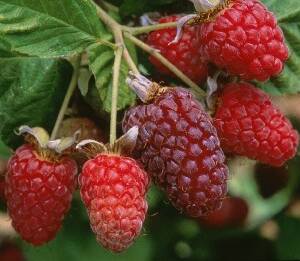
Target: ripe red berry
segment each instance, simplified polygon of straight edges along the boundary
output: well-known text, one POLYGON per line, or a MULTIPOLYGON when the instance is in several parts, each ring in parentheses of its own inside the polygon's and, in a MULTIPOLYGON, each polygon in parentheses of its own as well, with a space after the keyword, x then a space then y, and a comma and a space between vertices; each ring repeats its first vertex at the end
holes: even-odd
MULTIPOLYGON (((191 79, 196 82, 204 82, 208 74, 208 68, 206 63, 204 63, 200 52, 199 29, 199 25, 195 25, 193 26, 186 26, 184 27, 181 39, 176 43, 170 44, 174 39, 176 35, 176 28, 171 28, 163 29, 151 32, 148 36, 147 43, 154 48, 159 50, 162 55, 166 58, 191 79)), ((150 55, 149 59, 152 64, 157 68, 157 71, 170 76, 174 76, 173 73, 162 64, 154 57, 150 55)), ((171 16, 164 17, 159 20, 159 24, 160 23, 176 22, 180 17, 175 15, 171 16)))
POLYGON ((15 153, 10 159, 8 165, 8 172, 6 177, 5 192, 9 214, 12 220, 12 224, 15 229, 21 236, 25 240, 34 245, 41 245, 53 239, 57 233, 61 226, 64 216, 69 209, 72 198, 72 194, 75 189, 77 168, 76 163, 68 157, 63 157, 58 161, 52 161, 45 157, 47 155, 40 154, 30 145, 26 144, 18 148, 15 153))
POLYGON ((128 248, 140 233, 144 222, 148 206, 145 198, 149 183, 149 179, 147 175, 133 159, 116 155, 99 154, 95 158, 91 159, 84 164, 79 180, 81 197, 87 209, 92 229, 97 237, 97 241, 109 250, 116 252, 120 252, 128 248))
POLYGON ((288 49, 284 42, 284 37, 282 31, 278 25, 275 16, 258 0, 234 0, 229 2, 229 5, 217 14, 211 21, 202 23, 200 31, 201 38, 200 40, 202 53, 205 58, 216 65, 234 75, 238 75, 247 80, 257 80, 264 81, 268 79, 272 76, 276 76, 283 70, 284 64, 288 57, 288 49))
POLYGON ((268 95, 261 90, 247 83, 232 83, 225 86, 220 95, 219 100, 214 118, 214 125, 216 126, 223 150, 226 152, 248 157, 273 166, 281 166, 288 160, 295 156, 299 140, 298 134, 289 121, 272 103, 268 95))
POLYGON ((213 212, 206 216, 199 219, 200 224, 207 227, 212 228, 216 228, 235 227, 243 225, 243 224, 247 217, 248 213, 248 205, 243 199, 235 197, 231 197, 224 199, 224 200, 221 208, 213 212))
POLYGON ((225 158, 220 146, 216 131, 211 122, 208 116, 200 104, 189 91, 181 88, 168 88, 161 94, 156 96, 150 104, 137 106, 128 110, 123 121, 123 131, 125 132, 133 126, 139 126, 139 134, 136 149, 136 155, 141 161, 145 167, 146 171, 151 175, 155 183, 165 191, 169 199, 176 208, 190 216, 195 217, 204 215, 220 206, 222 200, 225 196, 227 191, 227 182, 228 171, 226 165, 224 164, 225 158))

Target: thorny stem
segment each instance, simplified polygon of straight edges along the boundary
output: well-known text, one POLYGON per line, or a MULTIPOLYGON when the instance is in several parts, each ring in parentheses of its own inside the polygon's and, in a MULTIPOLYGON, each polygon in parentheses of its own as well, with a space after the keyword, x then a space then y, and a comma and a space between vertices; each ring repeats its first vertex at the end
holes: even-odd
POLYGON ((73 69, 74 69, 72 77, 63 102, 58 115, 53 129, 50 138, 50 140, 54 140, 56 138, 57 134, 58 131, 67 109, 71 98, 76 88, 79 74, 80 62, 81 58, 80 57, 76 57, 74 62, 73 65, 73 69))
POLYGON ((118 94, 119 85, 120 71, 121 61, 123 53, 123 48, 124 47, 120 46, 119 47, 115 52, 115 57, 113 69, 113 74, 112 95, 111 110, 110 131, 110 145, 113 145, 116 139, 117 119, 117 114, 118 94))
POLYGON ((159 53, 159 51, 153 48, 146 44, 145 43, 134 36, 126 32, 125 31, 124 36, 131 41, 136 45, 156 58, 166 67, 171 71, 179 78, 189 86, 194 91, 201 97, 205 97, 206 95, 204 91, 195 83, 189 78, 184 74, 175 66, 172 63, 159 53))

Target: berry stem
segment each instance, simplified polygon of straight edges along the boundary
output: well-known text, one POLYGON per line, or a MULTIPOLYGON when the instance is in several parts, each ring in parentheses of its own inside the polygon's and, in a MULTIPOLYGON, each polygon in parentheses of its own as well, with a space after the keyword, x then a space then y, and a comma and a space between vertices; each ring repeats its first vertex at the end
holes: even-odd
POLYGON ((110 145, 113 145, 116 139, 117 135, 116 136, 117 122, 117 115, 118 95, 119 84, 120 72, 120 68, 122 59, 123 51, 123 46, 119 46, 117 50, 115 52, 115 57, 113 69, 113 74, 112 95, 111 111, 110 130, 110 145))
POLYGON ((50 140, 54 140, 56 137, 60 126, 63 119, 69 103, 72 96, 76 88, 79 74, 80 62, 80 57, 76 57, 74 60, 73 65, 73 69, 74 69, 71 81, 70 82, 68 89, 61 107, 58 115, 53 129, 50 138, 50 140))
POLYGON ((148 33, 152 31, 163 29, 176 27, 177 26, 177 22, 171 22, 167 23, 157 24, 153 25, 136 27, 122 26, 123 31, 126 32, 127 32, 133 35, 137 35, 145 33, 148 33))
POLYGON ((190 87, 193 91, 199 95, 199 97, 204 97, 207 95, 206 94, 200 87, 184 74, 175 66, 168 60, 159 53, 159 51, 146 44, 145 43, 134 36, 127 32, 124 32, 124 36, 129 40, 133 42, 134 44, 142 49, 146 52, 158 59, 159 61, 171 71, 180 79, 190 87))

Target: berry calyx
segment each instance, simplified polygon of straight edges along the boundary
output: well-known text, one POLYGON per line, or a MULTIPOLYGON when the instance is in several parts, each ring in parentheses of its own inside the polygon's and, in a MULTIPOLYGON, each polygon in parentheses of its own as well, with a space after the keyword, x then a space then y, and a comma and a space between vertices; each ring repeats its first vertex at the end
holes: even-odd
POLYGON ((134 89, 142 100, 149 103, 134 107, 127 111, 123 120, 123 131, 125 132, 133 126, 139 126, 140 130, 134 153, 137 159, 141 161, 146 170, 158 186, 166 192, 168 198, 177 209, 192 217, 202 216, 219 207, 227 191, 228 170, 225 164, 225 158, 220 146, 216 131, 211 122, 209 117, 198 102, 189 91, 182 88, 162 88, 159 92, 158 85, 139 75, 130 74, 127 81, 130 87, 134 89), (147 99, 149 91, 151 99, 147 99))
MULTIPOLYGON (((158 50, 159 52, 179 69, 192 80, 198 83, 205 81, 208 74, 208 70, 207 63, 203 61, 202 56, 200 51, 199 32, 199 25, 195 25, 191 26, 185 26, 182 31, 180 39, 175 43, 171 43, 176 35, 176 28, 168 28, 155 31, 151 32, 148 36, 147 40, 147 44, 158 50)), ((156 67, 158 72, 171 76, 174 76, 172 72, 153 56, 150 56, 149 59, 152 64, 156 67)), ((179 15, 172 15, 174 16, 169 16, 159 19, 159 23, 165 23, 178 21, 180 17, 179 15)))
POLYGON ((232 83, 224 86, 224 89, 221 91, 214 119, 214 123, 221 141, 221 146, 225 152, 243 156, 260 161, 260 162, 274 166, 282 166, 288 160, 294 157, 296 153, 299 141, 299 136, 296 130, 294 130, 290 122, 272 103, 269 96, 261 90, 256 88, 252 85, 247 83, 232 83))
MULTIPOLYGON (((85 152, 92 149, 92 153, 89 154, 92 158, 85 163, 79 178, 80 191, 81 197, 87 209, 91 227, 96 236, 97 241, 104 247, 114 252, 121 252, 128 248, 139 235, 143 225, 148 207, 146 199, 146 194, 149 184, 149 179, 145 171, 143 171, 134 159, 116 154, 109 153, 109 150, 118 151, 130 138, 129 144, 136 141, 138 129, 134 127, 127 134, 117 141, 115 145, 105 149, 104 145, 90 141, 80 143, 76 146, 81 149, 85 147, 85 152)), ((129 151, 130 145, 124 150, 129 151)))
POLYGON ((60 155, 45 147, 50 142, 45 139, 48 134, 43 130, 39 128, 31 128, 22 126, 19 133, 27 133, 27 140, 35 140, 34 144, 27 143, 18 148, 10 159, 7 166, 7 173, 5 183, 5 194, 9 214, 12 220, 12 225, 24 240, 36 246, 44 244, 53 239, 56 235, 61 226, 64 216, 68 212, 76 185, 77 166, 74 160, 65 155, 60 155))

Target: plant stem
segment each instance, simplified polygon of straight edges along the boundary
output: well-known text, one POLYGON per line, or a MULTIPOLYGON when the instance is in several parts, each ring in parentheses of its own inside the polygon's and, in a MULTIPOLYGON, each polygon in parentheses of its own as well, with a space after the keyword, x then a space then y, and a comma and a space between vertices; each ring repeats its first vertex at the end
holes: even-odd
POLYGON ((160 54, 157 50, 146 44, 134 36, 127 32, 124 32, 124 36, 131 41, 137 46, 156 58, 166 67, 171 71, 180 79, 184 82, 192 89, 201 97, 205 97, 206 93, 195 83, 185 75, 175 66, 168 60, 160 54))
POLYGON ((67 109, 71 98, 76 88, 79 74, 80 62, 81 58, 80 57, 76 57, 75 62, 74 60, 73 67, 74 69, 72 77, 63 102, 58 115, 53 129, 50 138, 50 140, 54 140, 56 138, 57 134, 58 131, 67 109))
POLYGON ((122 45, 123 47, 123 55, 124 59, 128 65, 131 70, 137 73, 138 73, 138 71, 137 67, 134 62, 131 56, 128 51, 124 42, 122 31, 122 26, 119 24, 112 18, 99 6, 95 4, 94 4, 97 10, 98 15, 105 24, 109 27, 110 27, 114 35, 116 42, 117 45, 122 45))
POLYGON ((167 23, 164 23, 152 25, 147 26, 133 27, 126 26, 122 26, 123 31, 127 32, 133 35, 136 35, 145 33, 149 33, 149 32, 161 29, 163 29, 175 27, 177 26, 177 23, 175 22, 171 22, 167 23))
POLYGON ((108 41, 100 39, 97 39, 97 43, 107 46, 113 49, 116 49, 116 45, 108 41))
POLYGON ((119 10, 120 9, 116 6, 112 4, 105 1, 102 1, 104 7, 108 10, 110 10, 114 12, 118 12, 119 10))
POLYGON ((113 145, 116 139, 117 135, 116 136, 117 122, 117 113, 118 97, 119 83, 120 73, 120 69, 123 52, 123 46, 119 46, 119 47, 115 52, 115 57, 113 69, 113 73, 112 94, 111 110, 110 129, 110 144, 113 145))
POLYGON ((133 71, 135 73, 139 73, 139 71, 129 52, 127 48, 124 48, 124 50, 123 55, 125 60, 131 71, 133 71))

